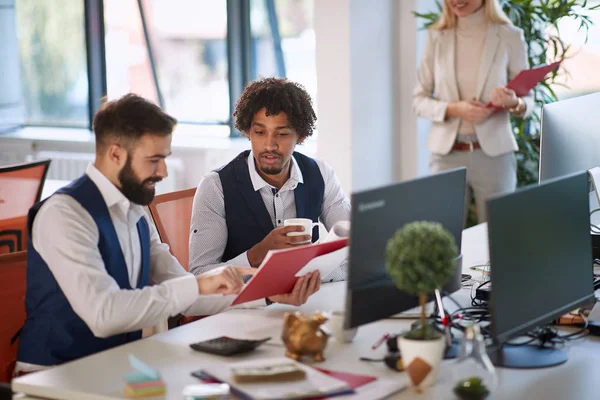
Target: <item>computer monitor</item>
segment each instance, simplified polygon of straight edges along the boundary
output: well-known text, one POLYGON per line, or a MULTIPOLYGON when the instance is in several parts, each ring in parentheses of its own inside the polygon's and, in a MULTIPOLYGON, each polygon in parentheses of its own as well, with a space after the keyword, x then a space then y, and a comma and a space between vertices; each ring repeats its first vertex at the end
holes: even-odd
MULTIPOLYGON (((597 115, 600 109, 600 93, 594 93, 545 105, 542 110, 539 177, 540 182, 577 172, 589 170, 593 171, 595 167, 600 166, 600 119, 597 115)), ((600 226, 600 213, 593 211, 600 208, 600 195, 591 179, 588 185, 589 197, 589 210, 591 214, 589 218, 591 226, 593 253, 595 258, 600 258, 600 233, 594 226, 600 226)))
POLYGON ((537 346, 514 346, 506 345, 509 340, 538 327, 586 303, 594 301, 591 243, 589 232, 588 197, 587 193, 588 175, 584 171, 576 174, 550 180, 535 186, 530 186, 510 194, 493 197, 488 200, 488 235, 492 285, 490 305, 492 338, 496 347, 489 353, 495 365, 516 368, 535 368, 556 365, 566 361, 566 353, 559 349, 541 348, 537 346))
POLYGON ((542 110, 540 150, 539 182, 590 169, 600 165, 600 118, 598 114, 600 110, 600 92, 545 105, 542 110))
MULTIPOLYGON (((418 306, 418 298, 401 291, 396 287, 385 268, 385 251, 387 242, 399 228, 410 222, 423 220, 439 222, 452 234, 459 249, 461 245, 466 183, 466 168, 459 168, 429 176, 370 190, 354 193, 351 199, 352 205, 348 276, 347 285, 345 328, 351 328, 384 318, 418 306)), ((453 292, 460 289, 461 269, 460 258, 453 279, 443 290, 453 292)))

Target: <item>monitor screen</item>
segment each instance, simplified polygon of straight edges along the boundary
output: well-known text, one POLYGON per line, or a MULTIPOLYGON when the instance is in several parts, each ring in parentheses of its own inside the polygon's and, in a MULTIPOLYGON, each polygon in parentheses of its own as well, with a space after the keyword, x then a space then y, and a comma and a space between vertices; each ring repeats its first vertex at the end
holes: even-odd
POLYGON ((496 344, 501 344, 512 338, 543 324, 594 299, 591 242, 589 231, 588 198, 588 173, 580 172, 519 190, 515 193, 493 197, 488 202, 488 234, 492 285, 490 306, 492 318, 492 334, 496 344))
MULTIPOLYGON (((405 311, 418 305, 418 301, 416 297, 398 290, 387 273, 385 266, 385 249, 388 241, 398 229, 412 221, 432 221, 441 223, 453 236, 460 250, 465 202, 466 169, 460 168, 441 173, 380 188, 354 193, 351 200, 352 206, 348 276, 347 287, 345 328, 354 327, 374 321, 405 311)), ((450 293, 460 289, 461 266, 459 262, 453 279, 444 289, 450 293)))
POLYGON ((540 145, 540 157, 539 178, 540 182, 566 175, 587 170, 600 165, 600 119, 596 116, 600 107, 600 92, 545 105, 542 110, 542 115, 540 145))

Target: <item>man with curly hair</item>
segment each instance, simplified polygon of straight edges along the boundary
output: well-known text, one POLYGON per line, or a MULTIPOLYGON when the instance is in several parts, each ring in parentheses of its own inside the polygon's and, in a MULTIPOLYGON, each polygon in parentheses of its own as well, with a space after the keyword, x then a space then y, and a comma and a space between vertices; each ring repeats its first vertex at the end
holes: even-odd
MULTIPOLYGON (((302 231, 303 227, 283 225, 285 220, 291 218, 309 218, 316 222, 320 218, 328 231, 336 222, 350 219, 350 205, 332 168, 323 162, 295 152, 295 147, 313 134, 316 118, 310 96, 302 86, 284 79, 267 78, 252 82, 246 87, 236 105, 234 114, 235 126, 251 141, 251 150, 244 151, 221 169, 211 172, 201 182, 194 197, 190 241, 190 271, 197 274, 228 264, 258 267, 269 250, 288 248, 311 239, 310 233, 299 236, 287 236, 288 233, 302 231)), ((267 301, 298 305, 303 304, 311 294, 320 289, 321 276, 316 271, 299 279, 292 293, 270 297, 267 301)), ((323 280, 327 282, 346 279, 346 266, 342 265, 323 280)), ((311 238, 317 240, 317 231, 311 238)))

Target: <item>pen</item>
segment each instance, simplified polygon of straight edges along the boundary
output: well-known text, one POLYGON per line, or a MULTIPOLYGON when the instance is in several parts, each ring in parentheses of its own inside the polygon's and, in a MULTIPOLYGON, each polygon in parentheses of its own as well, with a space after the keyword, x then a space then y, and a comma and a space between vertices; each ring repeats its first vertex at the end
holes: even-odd
POLYGON ((372 345, 372 350, 374 350, 378 348, 389 336, 389 333, 386 333, 372 345))
POLYGON ((444 330, 445 338, 447 346, 452 346, 452 341, 450 333, 450 327, 449 329, 450 322, 444 311, 443 304, 441 296, 439 289, 435 289, 435 296, 437 301, 441 319, 442 325, 444 326, 444 330))

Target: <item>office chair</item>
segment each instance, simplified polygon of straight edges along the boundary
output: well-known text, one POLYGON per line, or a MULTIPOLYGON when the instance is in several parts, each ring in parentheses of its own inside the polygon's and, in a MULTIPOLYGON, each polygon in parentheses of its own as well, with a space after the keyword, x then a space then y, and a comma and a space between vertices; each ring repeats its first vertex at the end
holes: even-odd
MULTIPOLYGON (((150 212, 162 242, 168 244, 171 252, 185 269, 189 271, 189 239, 193 201, 196 189, 191 188, 183 190, 155 196, 155 198, 149 206, 150 212)), ((170 318, 168 322, 169 330, 173 327, 195 321, 199 317, 189 317, 181 315, 182 316, 170 318)))
POLYGON ((26 215, 31 207, 40 200, 47 173, 51 160, 41 160, 33 162, 24 163, 0 167, 0 220, 26 215))
POLYGON ((40 200, 48 169, 51 161, 46 159, 38 161, 0 167, 0 255, 9 252, 22 251, 26 249, 27 242, 26 215, 31 207, 40 200))
POLYGON ((18 344, 18 340, 15 336, 23 325, 26 317, 25 306, 27 251, 0 255, 0 382, 10 382, 16 361, 18 344))
POLYGON ((158 195, 157 195, 149 206, 150 212, 153 219, 162 242, 168 244, 171 252, 185 269, 189 271, 189 237, 190 231, 193 200, 196 189, 192 188, 184 190, 158 195))
POLYGON ((0 255, 15 252, 27 250, 27 216, 23 215, 18 217, 0 220, 0 255))

